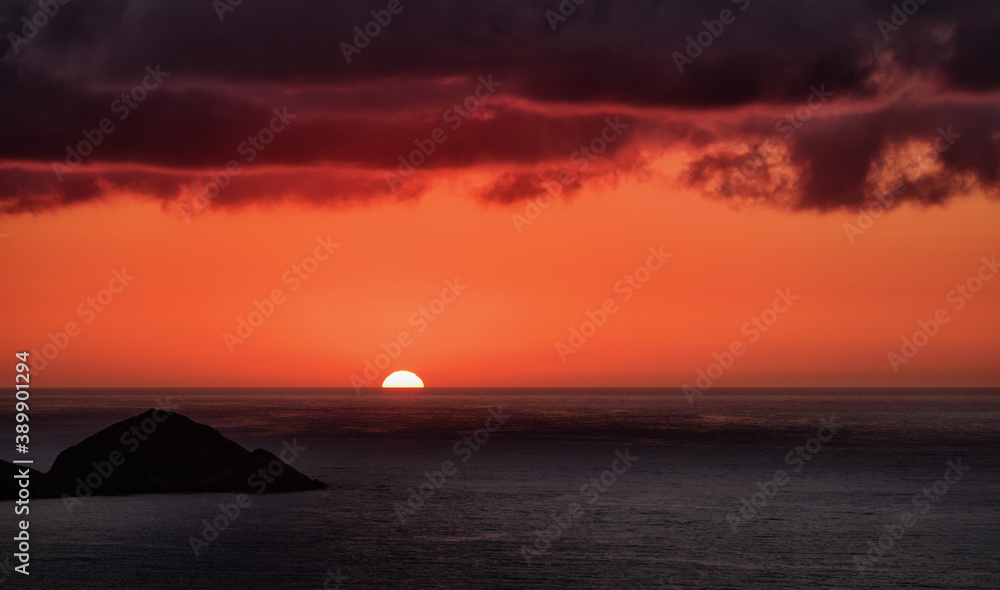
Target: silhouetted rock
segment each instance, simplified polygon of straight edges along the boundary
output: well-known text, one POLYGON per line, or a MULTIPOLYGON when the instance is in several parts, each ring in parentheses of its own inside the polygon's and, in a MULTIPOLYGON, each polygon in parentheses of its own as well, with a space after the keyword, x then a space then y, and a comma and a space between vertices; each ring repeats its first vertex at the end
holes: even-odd
MULTIPOLYGON (((271 493, 325 489, 326 484, 303 475, 277 456, 263 449, 250 452, 209 426, 197 423, 180 414, 159 410, 151 410, 112 425, 59 454, 48 473, 31 470, 31 498, 74 496, 193 492, 232 492, 271 493)), ((20 466, 0 460, 0 475, 4 482, 0 492, 0 500, 16 499, 18 491, 15 476, 20 466)), ((280 455, 293 462, 298 455, 298 447, 286 444, 280 455)))
POLYGON ((50 485, 44 473, 22 464, 15 464, 5 461, 0 461, 0 478, 3 482, 2 486, 0 500, 16 500, 21 487, 19 483, 22 479, 21 477, 26 471, 29 476, 29 487, 30 497, 54 497, 59 495, 57 490, 50 485))

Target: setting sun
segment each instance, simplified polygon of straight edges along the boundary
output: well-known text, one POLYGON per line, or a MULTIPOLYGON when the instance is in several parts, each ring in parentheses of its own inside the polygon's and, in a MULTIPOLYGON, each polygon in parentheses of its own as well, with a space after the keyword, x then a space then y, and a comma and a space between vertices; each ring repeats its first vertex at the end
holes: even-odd
POLYGON ((414 373, 407 371, 396 371, 388 376, 382 383, 382 388, 423 388, 424 385, 421 379, 414 373))

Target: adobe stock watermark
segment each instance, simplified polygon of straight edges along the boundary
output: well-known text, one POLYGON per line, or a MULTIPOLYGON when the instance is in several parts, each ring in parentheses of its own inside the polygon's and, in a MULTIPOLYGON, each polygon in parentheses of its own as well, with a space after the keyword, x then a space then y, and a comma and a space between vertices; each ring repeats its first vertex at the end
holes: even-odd
MULTIPOLYGON (((596 310, 587 310, 584 315, 588 318, 584 320, 577 326, 570 326, 569 331, 568 344, 561 341, 555 342, 555 350, 563 364, 567 362, 569 355, 576 353, 586 344, 587 340, 595 335, 599 329, 605 325, 610 316, 618 312, 620 308, 618 301, 614 298, 606 298, 596 310)), ((620 295, 620 302, 628 302, 652 277, 653 273, 661 269, 666 262, 674 254, 664 252, 662 245, 657 248, 652 247, 648 248, 649 255, 643 264, 637 267, 614 284, 614 292, 620 295)))
MULTIPOLYGON (((417 169, 427 162, 441 144, 445 143, 449 138, 448 132, 442 127, 438 127, 431 131, 428 137, 421 139, 415 139, 414 143, 417 148, 407 155, 399 155, 396 173, 386 171, 385 176, 389 189, 393 191, 411 177, 417 169)), ((467 95, 462 101, 455 103, 443 112, 442 119, 452 131, 457 131, 480 107, 482 103, 494 95, 502 84, 493 80, 493 74, 486 77, 478 76, 479 83, 471 94, 467 95)))
POLYGON ((179 407, 171 404, 168 396, 164 402, 157 400, 157 406, 152 411, 151 416, 144 418, 139 425, 123 431, 119 439, 121 446, 127 450, 128 455, 117 449, 110 452, 105 460, 92 462, 93 470, 84 477, 75 479, 76 486, 73 496, 65 493, 61 496, 64 506, 69 514, 73 514, 73 509, 83 504, 83 499, 91 497, 98 488, 113 475, 116 469, 124 464, 129 456, 141 447, 143 443, 156 433, 160 425, 168 420, 179 407))
MULTIPOLYGON (((196 558, 200 558, 202 551, 206 549, 219 538, 223 532, 232 526, 247 509, 253 505, 253 498, 245 493, 239 493, 234 495, 232 503, 218 503, 218 511, 210 522, 207 518, 202 520, 203 528, 199 535, 190 535, 187 540, 196 558)), ((283 449, 278 453, 278 458, 271 460, 266 468, 260 468, 249 476, 246 481, 248 486, 254 489, 254 493, 258 495, 265 493, 268 486, 284 473, 286 465, 291 466, 306 447, 297 445, 297 439, 293 439, 290 444, 287 440, 282 442, 283 449)))
POLYGON ((340 590, 345 582, 351 580, 347 576, 341 575, 340 568, 338 565, 335 572, 332 568, 328 568, 325 573, 326 576, 323 583, 323 590, 340 590))
POLYGON ((844 223, 843 228, 850 244, 854 244, 857 237, 866 233, 874 224, 876 219, 882 217, 890 208, 896 204, 896 198, 906 192, 907 186, 904 180, 912 174, 914 170, 928 163, 935 163, 939 158, 941 153, 947 152, 962 135, 953 132, 949 125, 947 129, 942 127, 937 130, 938 136, 932 141, 932 148, 907 163, 903 168, 899 178, 893 181, 887 189, 877 192, 873 196, 876 201, 870 203, 865 207, 857 207, 858 216, 856 224, 844 223))
MULTIPOLYGON (((247 313, 246 317, 238 316, 235 330, 235 334, 227 331, 222 334, 223 341, 231 354, 235 353, 236 345, 245 343, 264 322, 273 315, 279 305, 284 304, 287 300, 285 293, 281 288, 274 288, 263 301, 253 300, 252 304, 254 309, 247 313)), ((340 244, 332 242, 331 235, 324 238, 318 236, 315 241, 319 244, 313 249, 312 255, 304 257, 301 262, 293 265, 281 275, 282 284, 290 285, 289 292, 293 292, 299 289, 301 285, 318 271, 321 263, 327 261, 333 253, 334 249, 339 248, 340 244)))
POLYGON ((877 538, 877 543, 871 540, 867 541, 868 549, 864 554, 854 555, 853 560, 858 576, 862 575, 866 569, 876 564, 918 521, 914 512, 919 512, 920 515, 926 515, 934 504, 941 502, 953 484, 957 483, 972 467, 962 465, 961 458, 957 458, 946 462, 948 467, 942 477, 920 492, 912 496, 911 503, 916 510, 913 512, 904 512, 899 517, 899 523, 888 524, 884 525, 885 532, 877 538), (948 476, 953 473, 954 478, 948 476))
POLYGON ((567 22, 571 16, 575 14, 578 6, 584 4, 586 0, 561 0, 555 10, 549 9, 545 11, 544 15, 550 27, 551 31, 555 32, 561 24, 567 22))
POLYGON ((719 190, 723 195, 727 195, 744 186, 763 169, 767 162, 767 158, 784 143, 788 142, 807 122, 813 119, 815 113, 824 107, 835 93, 825 89, 825 84, 810 87, 811 93, 803 104, 776 121, 774 127, 776 133, 770 136, 761 144, 749 151, 739 167, 731 165, 728 169, 730 174, 728 182, 724 182, 719 186, 719 190))
POLYGON ((212 7, 215 11, 220 22, 224 22, 225 17, 227 13, 234 12, 236 8, 242 4, 244 0, 212 0, 212 7))
MULTIPOLYGON (((73 172, 78 166, 82 165, 84 159, 94 153, 95 149, 109 136, 117 129, 112 117, 105 117, 99 121, 95 128, 80 130, 84 138, 74 146, 66 145, 66 155, 63 163, 53 161, 51 165, 58 182, 63 182, 65 174, 73 172)), ((154 90, 160 86, 171 73, 161 71, 159 63, 155 68, 148 66, 144 70, 148 73, 139 84, 110 103, 109 108, 112 113, 118 115, 118 121, 123 121, 129 117, 149 95, 154 90)))
MULTIPOLYGON (((106 288, 102 288, 93 296, 88 297, 79 303, 75 310, 78 316, 83 319, 83 324, 89 324, 115 300, 136 277, 128 272, 125 266, 120 270, 112 270, 110 279, 106 288)), ((34 348, 30 349, 30 362, 31 370, 37 374, 45 370, 49 363, 57 358, 61 352, 66 349, 73 339, 82 334, 82 326, 74 320, 66 322, 64 328, 56 333, 48 332, 49 342, 41 346, 41 353, 34 348)))
POLYGON ((400 0, 390 0, 384 9, 369 11, 373 19, 360 26, 354 26, 355 35, 353 39, 353 43, 341 42, 339 46, 348 65, 352 62, 352 56, 360 55, 383 30, 391 24, 393 17, 402 13, 405 7, 400 0))
POLYGON ((880 19, 875 23, 883 37, 883 41, 888 41, 891 33, 897 32, 909 21, 910 17, 916 14, 922 5, 926 4, 927 0, 905 0, 899 5, 893 3, 889 21, 880 19))
MULTIPOLYGON (((740 500, 741 505, 735 513, 731 512, 725 517, 734 534, 738 532, 739 526, 759 516, 768 503, 790 480, 789 474, 780 469, 775 471, 770 479, 765 482, 758 481, 756 485, 758 490, 751 494, 749 501, 741 495, 740 500)), ((803 446, 798 446, 787 453, 784 459, 786 465, 793 466, 795 474, 801 472, 807 461, 811 461, 815 455, 821 451, 824 443, 830 442, 836 434, 841 425, 835 422, 834 417, 826 419, 820 419, 821 425, 818 429, 815 436, 807 440, 803 446), (829 433, 824 435, 824 429, 829 433)))
MULTIPOLYGON (((729 346, 721 352, 716 352, 712 355, 715 362, 709 364, 704 370, 698 369, 696 373, 695 388, 686 383, 681 387, 689 405, 693 405, 695 399, 710 389, 718 379, 735 364, 735 359, 745 354, 747 348, 742 339, 736 339, 731 342, 729 346)), ((748 337, 747 343, 754 345, 768 329, 776 323, 779 316, 787 312, 801 296, 791 294, 790 287, 783 290, 775 290, 777 296, 771 306, 742 325, 740 333, 748 337)))
MULTIPOLYGON (((702 20, 704 29, 694 36, 687 36, 688 43, 683 54, 678 51, 674 51, 672 56, 679 73, 683 73, 686 65, 693 64, 696 59, 703 55, 705 50, 713 44, 715 40, 723 34, 727 25, 733 24, 736 20, 737 14, 730 9, 722 9, 717 20, 702 20)), ((750 7, 751 0, 730 0, 733 4, 738 5, 741 13, 750 7)))
POLYGON ((39 8, 28 17, 21 17, 22 24, 19 35, 15 32, 7 33, 8 40, 14 53, 18 54, 21 46, 26 45, 60 12, 61 7, 66 5, 72 0, 38 0, 37 4, 39 8))
MULTIPOLYGON (((362 376, 351 374, 350 381, 357 394, 361 395, 361 388, 371 386, 378 378, 381 372, 388 368, 394 361, 400 357, 404 349, 414 344, 413 334, 407 330, 401 330, 394 339, 380 344, 381 351, 372 358, 365 358, 362 376)), ((408 316, 408 323, 416 329, 415 334, 424 333, 434 321, 444 313, 448 306, 454 303, 468 287, 460 282, 460 278, 445 280, 439 297, 432 299, 427 306, 422 306, 408 316)))
MULTIPOLYGON (((410 494, 405 504, 399 503, 394 504, 394 511, 401 524, 405 524, 407 519, 417 514, 425 505, 427 500, 431 498, 442 488, 449 478, 456 476, 460 470, 460 465, 449 459, 442 462, 439 470, 424 472, 424 480, 415 488, 410 488, 410 494)), ((490 408, 482 428, 477 429, 470 434, 463 437, 453 445, 452 451, 455 456, 460 458, 460 463, 466 463, 472 458, 473 454, 488 442, 491 434, 496 433, 506 422, 510 418, 510 414, 504 414, 501 408, 494 409, 490 408)))
POLYGON ((590 142, 580 145, 569 157, 570 163, 576 166, 576 173, 566 169, 561 169, 557 177, 558 181, 543 181, 545 190, 526 203, 523 214, 511 213, 511 219, 517 233, 522 233, 524 227, 529 225, 541 215, 542 210, 550 206, 554 198, 560 195, 564 187, 576 183, 579 179, 578 174, 582 174, 589 166, 615 142, 619 139, 630 126, 621 122, 619 114, 613 121, 610 117, 604 118, 605 126, 590 142))
MULTIPOLYGON (((519 550, 524 559, 529 566, 534 558, 549 551, 553 543, 562 537, 584 514, 584 505, 574 502, 569 504, 565 513, 561 516, 554 513, 550 516, 555 525, 533 531, 535 538, 532 545, 523 544, 519 550)), ((618 477, 624 474, 639 458, 630 453, 630 448, 623 451, 616 451, 610 469, 604 471, 581 486, 579 492, 582 499, 588 505, 592 505, 618 481, 618 477)))
MULTIPOLYGON (((231 159, 221 172, 213 172, 209 174, 209 181, 202 186, 195 186, 196 194, 191 198, 190 205, 184 203, 178 204, 178 210, 188 225, 192 216, 199 214, 231 183, 232 179, 240 175, 243 170, 240 162, 236 159, 231 159)), ((280 109, 276 108, 271 109, 272 116, 269 122, 236 146, 235 151, 243 157, 243 162, 250 165, 274 140, 279 133, 285 130, 291 121, 295 119, 297 115, 289 113, 286 105, 280 109)))
MULTIPOLYGON (((894 373, 899 373, 901 366, 909 363, 930 340, 940 332, 942 326, 950 322, 952 318, 946 307, 940 307, 933 315, 931 319, 917 321, 918 330, 910 336, 901 337, 901 348, 897 351, 890 351, 887 355, 888 362, 894 373)), ((1000 270, 995 254, 991 258, 981 257, 981 264, 976 272, 947 293, 945 298, 947 303, 951 303, 954 312, 960 311, 982 291, 986 284, 994 278, 1000 270)))

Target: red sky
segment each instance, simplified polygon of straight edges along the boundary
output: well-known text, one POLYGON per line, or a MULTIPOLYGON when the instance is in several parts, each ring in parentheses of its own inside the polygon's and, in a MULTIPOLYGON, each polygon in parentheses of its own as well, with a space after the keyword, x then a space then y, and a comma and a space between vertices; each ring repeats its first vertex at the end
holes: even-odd
MULTIPOLYGON (((405 331, 399 355, 373 376, 407 368, 437 386, 691 386, 737 340, 746 350, 712 384, 723 386, 996 386, 1000 381, 1000 284, 983 265, 999 254, 1000 82, 995 71, 997 8, 925 6, 906 26, 885 36, 875 23, 886 16, 863 1, 785 11, 780 22, 767 6, 733 1, 736 20, 680 72, 674 55, 720 11, 695 6, 585 5, 553 31, 545 15, 508 2, 463 7, 462 14, 412 5, 348 63, 340 47, 370 15, 360 9, 317 5, 276 12, 249 3, 224 16, 165 3, 66 5, 48 27, 0 61, 0 257, 3 348, 52 357, 32 380, 36 386, 347 386, 405 331), (238 323, 276 290, 279 303, 251 335, 237 339, 238 323), (616 312, 570 353, 571 333, 604 305, 616 312), (752 321, 774 306, 779 289, 795 299, 787 309, 756 337, 752 321), (902 343, 938 312, 948 321, 912 351, 902 343), (99 142, 77 167, 67 155, 107 120, 99 142), (89 303, 122 271, 132 277, 106 305, 89 303), (625 278, 647 263, 656 268, 629 298, 625 278), (858 207, 878 213, 894 187, 890 210, 876 219, 859 219, 858 207), (562 180, 558 196, 535 209, 538 195, 562 180), (412 176, 398 178, 400 155, 417 165, 412 176), (213 174, 225 187, 197 201, 213 174), (171 22, 188 22, 193 35, 180 40, 171 22), (961 284, 977 291, 970 299, 954 291, 961 284), (114 102, 131 90, 133 107, 114 102), (661 264, 649 249, 671 254, 661 264), (59 335, 75 321, 78 335, 59 335)), ((9 28, 22 8, 8 8, 0 18, 9 28)))
POLYGON ((8 313, 1 339, 8 350, 39 349, 70 320, 79 322, 81 331, 35 380, 40 386, 267 385, 343 386, 404 329, 413 339, 389 369, 412 369, 432 385, 678 385, 689 382, 735 339, 747 343, 747 351, 721 379, 719 385, 994 385, 997 381, 996 353, 1000 344, 1000 289, 991 282, 896 375, 885 356, 939 308, 953 309, 946 293, 976 273, 982 256, 995 253, 998 204, 971 197, 945 210, 907 206, 879 220, 851 246, 841 226, 850 215, 778 212, 767 207, 744 211, 682 191, 668 194, 648 185, 627 181, 612 190, 587 191, 570 203, 556 202, 518 235, 510 218, 517 207, 480 204, 455 194, 447 185, 418 201, 325 209, 291 206, 212 213, 187 224, 153 204, 127 199, 5 219, 2 260, 5 276, 17 278, 0 296, 8 313), (610 297, 621 308, 563 364, 554 345, 610 297), (276 288, 288 297, 246 341, 230 351, 222 337, 276 288), (294 292, 281 276, 316 249, 316 238, 329 236, 341 246, 294 292), (801 297, 752 345, 741 327, 773 304, 776 288, 801 297), (646 262, 649 246, 674 254, 627 302, 614 284, 646 262), (77 305, 96 295, 122 267, 136 277, 101 313, 78 315, 77 305), (422 333, 409 317, 440 295, 447 279, 468 286, 422 333))

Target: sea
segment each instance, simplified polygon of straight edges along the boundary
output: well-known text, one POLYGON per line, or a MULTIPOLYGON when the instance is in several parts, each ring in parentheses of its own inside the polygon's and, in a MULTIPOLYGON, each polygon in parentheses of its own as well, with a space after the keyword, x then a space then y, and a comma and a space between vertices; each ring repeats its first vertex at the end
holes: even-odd
MULTIPOLYGON (((16 572, 14 502, 3 502, 0 587, 51 589, 548 589, 732 589, 755 588, 1000 589, 1000 389, 713 389, 690 401, 680 389, 426 389, 420 390, 278 389, 32 389, 30 459, 45 472, 62 450, 119 421, 154 407, 165 407, 210 426, 246 448, 285 452, 294 468, 329 485, 328 490, 250 496, 235 513, 236 494, 188 494, 85 498, 71 505, 60 499, 30 501, 30 576, 16 572)), ((0 458, 14 460, 12 404, 0 412, 11 433, 0 458)))

